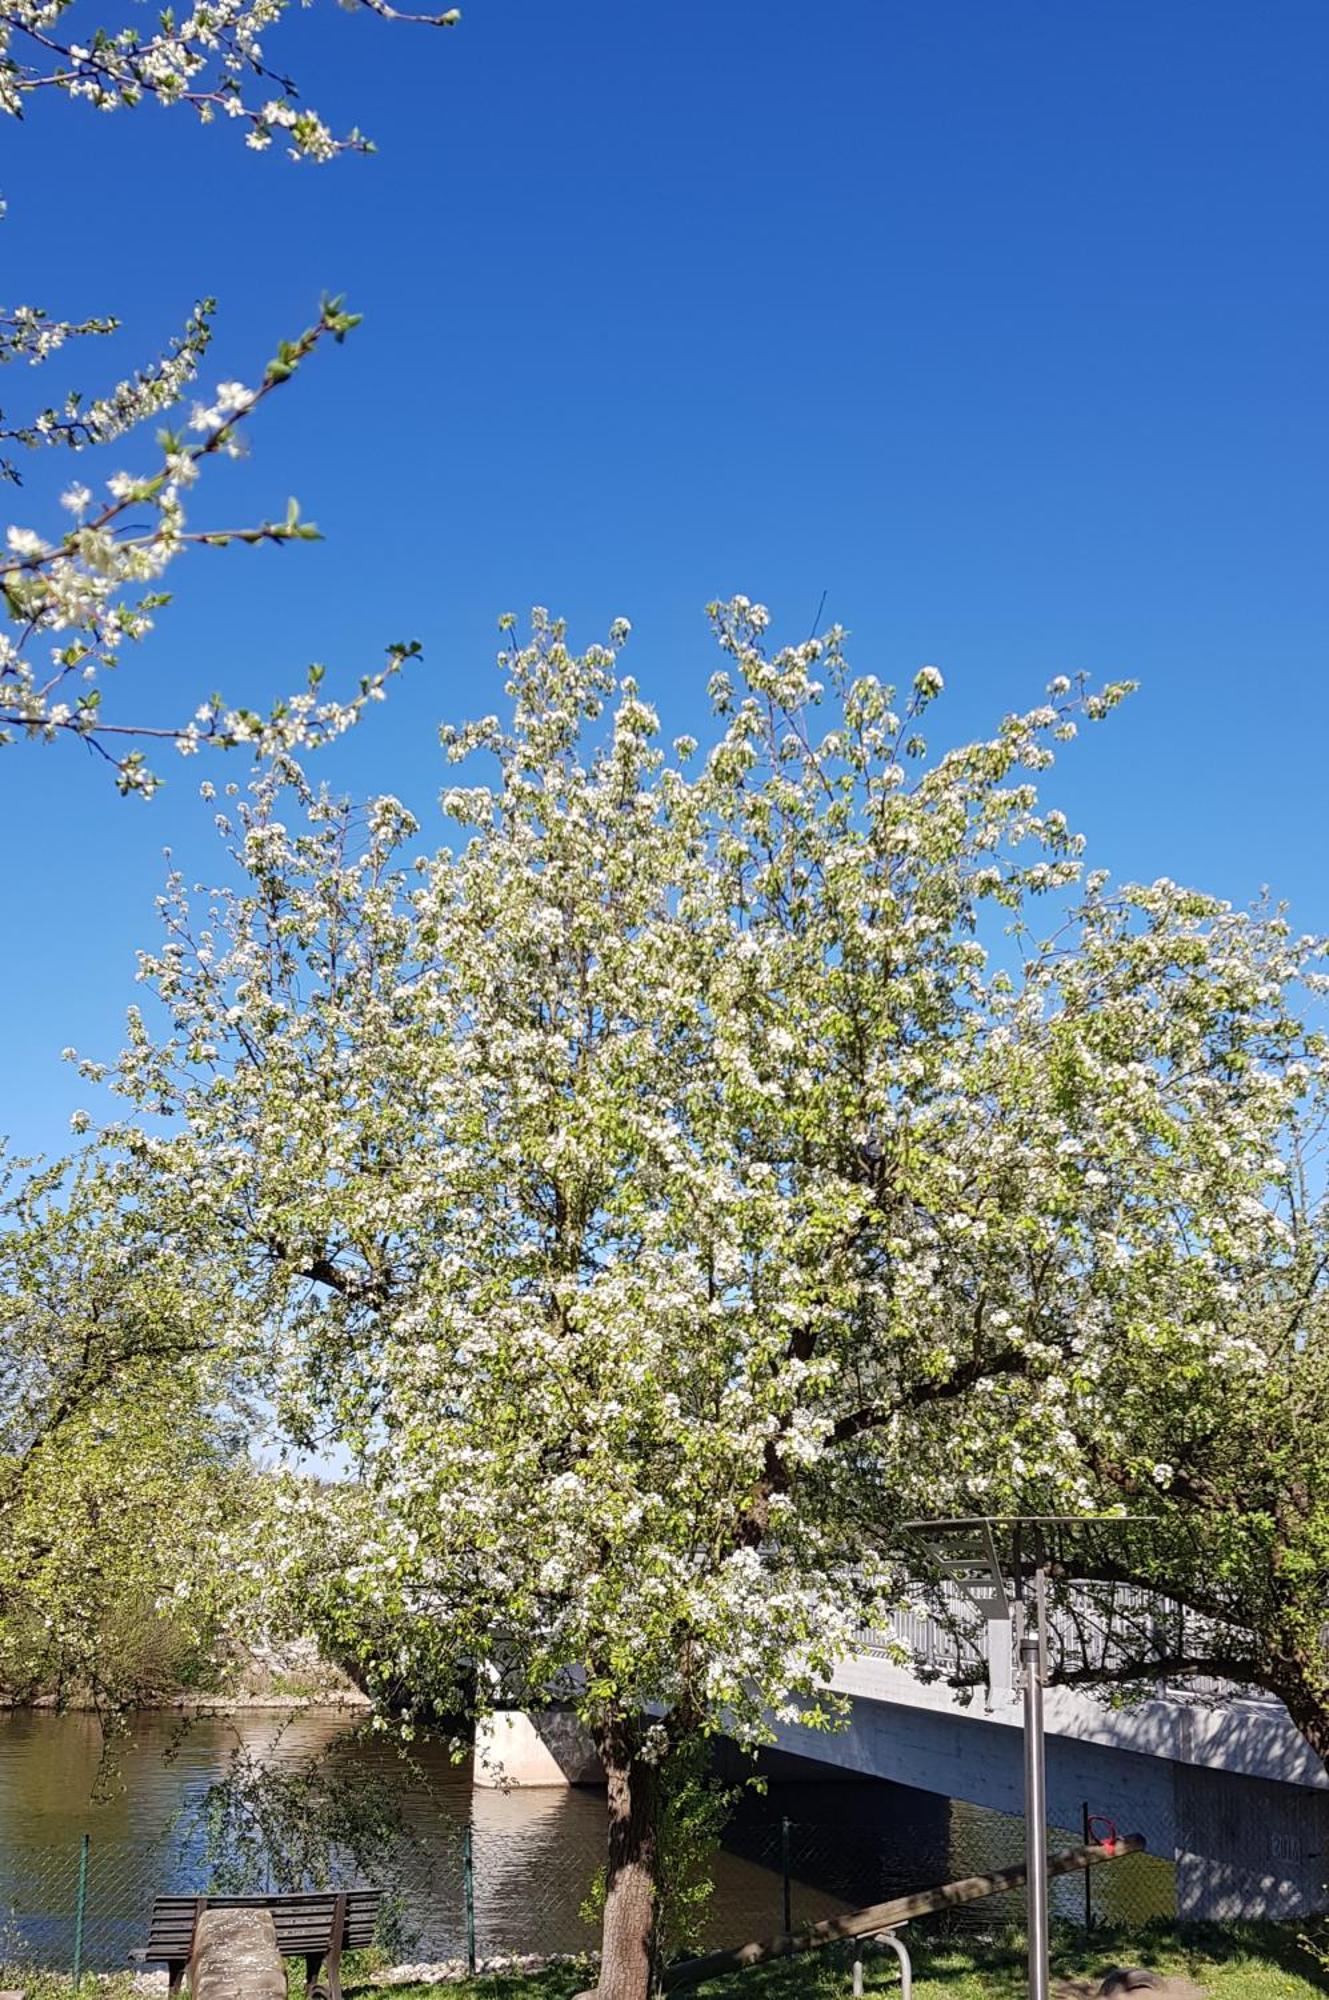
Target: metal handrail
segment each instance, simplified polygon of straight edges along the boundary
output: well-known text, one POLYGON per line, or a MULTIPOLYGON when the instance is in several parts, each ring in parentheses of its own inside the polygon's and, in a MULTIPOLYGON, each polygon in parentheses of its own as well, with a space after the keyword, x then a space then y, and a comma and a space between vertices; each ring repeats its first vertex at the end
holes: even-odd
MULTIPOLYGON (((1072 1604, 1049 1606, 1049 1628, 1055 1665, 1072 1672, 1099 1665, 1107 1669, 1120 1666, 1137 1651, 1123 1643, 1120 1618, 1132 1619, 1134 1637, 1147 1625, 1157 1632, 1161 1651, 1165 1633, 1184 1629, 1198 1639, 1206 1628, 1193 1612, 1136 1586, 1114 1586, 1111 1612, 1106 1611, 1091 1586, 1078 1591, 1072 1604)), ((927 1606, 902 1606, 892 1614, 889 1627, 860 1628, 856 1643, 861 1654, 898 1660, 902 1650, 910 1656, 915 1672, 963 1685, 983 1686, 987 1676, 987 1631, 959 1591, 943 1586, 937 1593, 943 1616, 927 1606)), ((1155 1683, 1161 1696, 1174 1692, 1180 1697, 1227 1698, 1234 1696, 1277 1705, 1275 1698, 1262 1689, 1242 1688, 1205 1676, 1190 1677, 1183 1683, 1172 1683, 1160 1676, 1155 1683)))

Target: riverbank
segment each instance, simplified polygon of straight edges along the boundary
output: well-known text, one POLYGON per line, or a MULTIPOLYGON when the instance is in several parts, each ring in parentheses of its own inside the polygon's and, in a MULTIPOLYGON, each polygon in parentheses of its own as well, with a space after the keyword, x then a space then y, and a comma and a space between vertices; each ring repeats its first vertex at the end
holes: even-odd
MULTIPOLYGON (((206 1672, 189 1677, 145 1676, 131 1708, 135 1714, 223 1714, 321 1708, 363 1712, 373 1707, 370 1699, 339 1665, 324 1657, 312 1639, 279 1642, 260 1641, 223 1659, 209 1661, 206 1672)), ((16 1696, 0 1692, 0 1711, 99 1713, 99 1702, 68 1690, 16 1696)))
MULTIPOLYGON (((1052 1955, 1054 2000, 1088 2000, 1113 1966, 1141 1966, 1208 2000, 1321 2000, 1329 1990, 1329 1974, 1300 1941, 1299 1925, 1251 1924, 1179 1926, 1160 1923, 1138 1931, 1102 1930, 1088 1939, 1067 1932, 1054 1937, 1052 1955)), ((570 2000, 595 1982, 594 1960, 584 1956, 553 1959, 537 1970, 497 1970, 467 1977, 460 1966, 404 1966, 371 1973, 346 1965, 346 2000, 549 2000, 570 2000)), ((1027 1967, 1019 1938, 989 1941, 905 1932, 913 1960, 916 2000, 1023 2000, 1027 1967)), ((702 2000, 843 2000, 849 1990, 852 1949, 837 1947, 721 1978, 695 1990, 702 2000)), ((153 2000, 166 1989, 165 1974, 90 1975, 83 1983, 83 2000, 153 2000)), ((0 1985, 23 1990, 26 2000, 72 2000, 68 1978, 11 1969, 0 1971, 0 1985)), ((866 1991, 886 1997, 899 1991, 899 1971, 893 1954, 867 1954, 864 1971, 866 1991)), ((303 1972, 291 1965, 291 1995, 303 1992, 303 1972)))
MULTIPOLYGON (((133 1709, 135 1717, 162 1714, 225 1715, 254 1712, 323 1710, 362 1714, 371 1711, 371 1699, 356 1688, 331 1687, 310 1692, 281 1692, 187 1693, 160 1697, 133 1709)), ((22 1702, 0 1696, 0 1711, 11 1713, 52 1713, 97 1714, 103 1712, 93 1700, 44 1696, 22 1702)))

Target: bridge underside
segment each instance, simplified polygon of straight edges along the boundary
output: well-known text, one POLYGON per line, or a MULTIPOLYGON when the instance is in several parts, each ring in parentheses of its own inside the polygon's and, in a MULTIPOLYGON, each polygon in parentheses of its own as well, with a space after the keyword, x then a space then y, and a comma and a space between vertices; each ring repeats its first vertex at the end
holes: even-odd
MULTIPOLYGON (((1217 1919, 1301 1916, 1325 1908, 1329 1865, 1329 1791, 1152 1753, 1145 1754, 1063 1733, 1049 1733, 1046 1743, 1049 1823, 1054 1832, 1078 1841, 1085 1811, 1114 1823, 1119 1833, 1142 1833, 1156 1862, 1150 1880, 1151 1914, 1173 1903, 1179 1917, 1217 1919)), ((975 1709, 930 1707, 854 1694, 847 1727, 834 1733, 786 1723, 761 1761, 768 1777, 785 1782, 845 1781, 844 1828, 861 1841, 874 1824, 887 1828, 904 1811, 925 1830, 927 1847, 935 1853, 943 1825, 962 1825, 965 1805, 1019 1816, 1024 1798, 1020 1729, 975 1709)), ((476 1782, 528 1787, 599 1782, 593 1749, 570 1714, 554 1712, 498 1715, 477 1743, 476 1782)), ((994 1857, 978 1854, 989 1865, 1020 1858, 1017 1851, 994 1857)), ((963 1839, 940 1849, 961 1856, 963 1839)), ((1115 1864, 1112 1872, 1136 1868, 1134 1859, 1115 1864)), ((1121 1915, 1136 1914, 1124 1898, 1121 1915)))
MULTIPOLYGON (((1119 1833, 1143 1833, 1151 1855, 1175 1864, 1176 1913, 1181 1917, 1217 1919, 1300 1916, 1325 1907, 1329 1873, 1329 1792, 1049 1733, 1046 1748, 1049 1825, 1079 1837, 1084 1810, 1114 1822, 1119 1833)), ((876 1778, 1004 1813, 1020 1814, 1024 1795, 1021 1732, 976 1710, 964 1715, 855 1696, 847 1729, 832 1734, 792 1724, 779 1729, 779 1748, 811 1766, 876 1778)))

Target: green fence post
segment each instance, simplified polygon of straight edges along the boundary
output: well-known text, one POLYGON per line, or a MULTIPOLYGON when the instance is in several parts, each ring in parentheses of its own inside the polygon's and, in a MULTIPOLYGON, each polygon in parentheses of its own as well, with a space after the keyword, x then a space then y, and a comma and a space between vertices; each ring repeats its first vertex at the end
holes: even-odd
POLYGON ((84 1937, 90 1840, 90 1835, 85 1831, 81 1838, 77 1882, 73 1955, 72 1981, 75 1991, 80 1986, 83 1968, 84 1937))
POLYGON ((476 1942, 473 1829, 468 1825, 463 1832, 463 1881, 467 1944, 467 1969, 469 1975, 474 1976, 476 1969, 476 1942))
POLYGON ((792 1933, 792 1906, 790 1852, 790 1837, 791 1821, 786 1815, 781 1822, 781 1857, 783 1900, 783 1929, 786 1936, 792 1933))

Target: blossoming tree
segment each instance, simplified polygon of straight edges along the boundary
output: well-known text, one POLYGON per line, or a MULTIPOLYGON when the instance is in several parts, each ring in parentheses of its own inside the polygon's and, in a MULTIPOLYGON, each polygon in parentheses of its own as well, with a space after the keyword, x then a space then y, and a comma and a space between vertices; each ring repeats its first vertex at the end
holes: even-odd
MULTIPOLYGON (((1114 897, 1100 876, 1080 882, 1079 840, 1035 790, 1055 743, 1120 700, 1055 682, 1046 703, 978 742, 933 755, 919 727, 941 677, 925 667, 906 700, 846 669, 842 633, 771 654, 763 610, 741 599, 712 609, 725 666, 713 681, 714 741, 660 743, 656 718, 608 645, 576 657, 545 613, 501 655, 509 713, 443 732, 448 755, 478 768, 443 797, 461 844, 431 852, 396 799, 354 809, 310 790, 292 767, 220 815, 240 876, 198 913, 178 881, 162 901, 166 936, 143 970, 166 1016, 139 1017, 113 1080, 130 1104, 114 1135, 172 1221, 227 1267, 283 1434, 304 1449, 334 1439, 354 1469, 334 1492, 293 1487, 266 1542, 232 1548, 225 1570, 314 1624, 407 1724, 416 1709, 571 1701, 594 1733, 609 1779, 602 1993, 639 2000, 653 1976, 660 1803, 697 1736, 718 1728, 755 1742, 781 1712, 831 1723, 826 1674, 899 1576, 891 1527, 967 1477, 1061 1472, 1073 1436, 1067 1391, 1122 1313, 1147 1310, 1147 1275, 1185 1269, 1179 1186, 1216 1243, 1250 1168, 1215 1143, 1258 1108, 1258 1091, 1189 1075, 1192 1051, 1223 1033, 1189 910, 1165 885, 1114 897), (1033 898, 1052 897, 1060 941, 1039 947, 1026 917, 1033 898)), ((1245 1048, 1251 1021, 1233 1010, 1232 1050, 1245 1048)))
MULTIPOLYGON (((41 95, 60 94, 102 113, 137 107, 145 102, 186 106, 205 124, 218 117, 239 122, 249 146, 264 151, 279 134, 295 157, 324 162, 347 150, 373 150, 357 128, 339 137, 314 108, 299 105, 295 81, 273 69, 263 43, 289 8, 290 0, 213 0, 179 15, 168 9, 145 26, 132 20, 120 28, 91 18, 72 0, 6 0, 0 11, 0 111, 21 119, 25 106, 41 95)), ((384 0, 353 0, 353 4, 383 19, 436 27, 456 26, 460 9, 424 15, 394 8, 384 0)))
POLYGON ((1074 1661, 1066 1678, 1148 1686, 1198 1677, 1267 1691, 1281 1701, 1310 1747, 1329 1770, 1329 1343, 1329 1250, 1323 1201, 1315 1196, 1323 1167, 1306 1170, 1304 1116, 1278 1136, 1285 1146, 1271 1158, 1248 1154, 1249 1207, 1191 1287, 1158 1286, 1150 1313, 1125 1326, 1092 1373, 1071 1382, 1068 1409, 1077 1460, 1103 1502, 1146 1514, 1150 1524, 1118 1550, 1103 1550, 1087 1571, 1088 1582, 1136 1586, 1119 1610, 1107 1595, 1106 1660, 1074 1661))
MULTIPOLYGON (((144 745, 170 743, 186 755, 204 746, 272 751, 312 747, 352 725, 413 648, 391 647, 386 667, 366 675, 350 700, 331 701, 321 693, 322 667, 310 668, 306 687, 259 715, 210 696, 187 720, 109 717, 102 708, 106 681, 128 645, 143 639, 169 595, 161 588, 167 568, 188 548, 305 540, 317 534, 292 500, 282 517, 233 527, 187 527, 185 502, 211 459, 237 454, 254 412, 326 337, 340 341, 357 321, 337 300, 325 302, 317 323, 296 340, 281 342, 254 387, 227 381, 181 425, 163 432, 135 470, 116 470, 93 486, 76 476, 61 496, 65 519, 44 530, 22 523, 9 527, 0 570, 0 744, 76 738, 107 760, 122 791, 150 794, 159 782, 144 745)), ((347 150, 370 150, 358 129, 339 138, 315 110, 299 104, 294 83, 271 68, 262 42, 286 10, 287 0, 221 0, 177 15, 168 8, 147 25, 77 24, 81 11, 68 0, 20 0, 0 7, 0 112, 19 118, 36 95, 57 93, 104 113, 152 102, 240 122, 249 146, 264 150, 280 134, 295 159, 324 162, 347 150)), ((19 483, 18 458, 3 451, 51 446, 82 453, 117 442, 178 405, 193 382, 211 339, 213 302, 203 301, 165 356, 91 400, 74 391, 37 412, 14 419, 0 408, 0 480, 19 483)), ((113 333, 118 323, 108 315, 69 321, 30 304, 0 308, 0 363, 43 364, 74 340, 113 333)), ((360 3, 385 19, 451 27, 458 11, 418 17, 375 0, 360 3)))
POLYGON ((1034 1129, 1054 1116, 1064 1129, 1056 1147, 1077 1177, 1057 1239, 1049 1244, 1042 1285, 1075 1337, 987 1399, 990 1446, 964 1471, 951 1504, 1031 1512, 1120 1510, 1139 1518, 1138 1528, 1073 1539, 1062 1555, 1067 1640, 1053 1678, 1101 1687, 1203 1678, 1272 1692, 1329 1769, 1329 1463, 1329 1240, 1322 1151, 1329 1070, 1322 1019, 1326 941, 1296 933, 1276 906, 1245 912, 1162 879, 1149 887, 1089 897, 1072 929, 1038 955, 1025 974, 1029 993, 1043 993, 1042 1016, 1025 1020, 1018 1087, 1006 1104, 1034 1129))

